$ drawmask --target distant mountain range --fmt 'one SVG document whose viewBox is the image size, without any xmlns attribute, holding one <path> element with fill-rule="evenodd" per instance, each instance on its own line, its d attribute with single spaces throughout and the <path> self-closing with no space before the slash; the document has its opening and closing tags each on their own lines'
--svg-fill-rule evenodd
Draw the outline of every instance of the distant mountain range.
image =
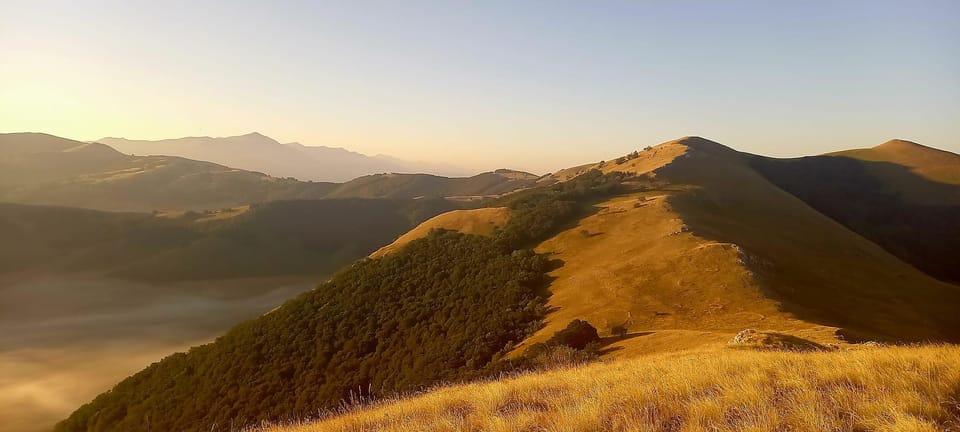
<svg viewBox="0 0 960 432">
<path fill-rule="evenodd" d="M 156 155 L 177 156 L 200 161 L 205 161 L 240 169 L 261 172 L 276 177 L 292 177 L 304 181 L 342 182 L 366 175 L 381 173 L 431 173 L 439 175 L 456 176 L 468 175 L 467 170 L 451 166 L 408 161 L 384 155 L 369 156 L 341 148 L 321 146 L 308 146 L 297 143 L 281 143 L 267 136 L 255 132 L 246 135 L 226 137 L 191 137 L 150 141 L 106 137 L 96 141 L 110 146 L 123 153 L 139 155 Z"/>
<path fill-rule="evenodd" d="M 103 143 L 86 143 L 39 133 L 0 134 L 0 202 L 65 206 L 112 211 L 131 211 L 210 210 L 280 200 L 335 198 L 365 198 L 476 197 L 502 194 L 534 185 L 539 178 L 533 174 L 503 169 L 470 177 L 446 177 L 430 174 L 372 174 L 343 183 L 305 181 L 170 155 L 145 156 L 146 150 L 126 154 Z M 212 155 L 230 156 L 230 148 L 237 149 L 233 162 L 241 164 L 254 163 L 256 153 L 264 154 L 262 162 L 280 167 L 288 161 L 293 169 L 321 166 L 309 155 L 330 152 L 368 164 L 365 172 L 386 167 L 372 164 L 376 159 L 338 149 L 329 149 L 280 144 L 259 134 L 222 139 L 196 138 L 169 141 L 171 148 L 200 159 L 212 159 Z M 111 145 L 128 144 L 137 147 L 139 142 L 107 140 Z M 360 164 L 338 163 L 348 169 L 359 169 Z"/>
</svg>

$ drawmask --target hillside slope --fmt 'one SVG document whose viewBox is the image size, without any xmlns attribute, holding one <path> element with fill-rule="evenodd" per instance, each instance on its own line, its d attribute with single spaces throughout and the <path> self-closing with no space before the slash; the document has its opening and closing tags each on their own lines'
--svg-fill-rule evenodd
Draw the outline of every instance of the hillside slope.
<svg viewBox="0 0 960 432">
<path fill-rule="evenodd" d="M 789 159 L 751 158 L 751 166 L 773 183 L 802 200 L 815 209 L 886 249 L 903 260 L 936 277 L 952 283 L 960 283 L 960 270 L 955 255 L 960 246 L 960 167 L 960 156 L 906 141 L 894 140 L 873 148 L 835 153 L 830 155 Z"/>
<path fill-rule="evenodd" d="M 960 363 L 952 360 L 960 356 L 960 347 L 929 347 L 861 349 L 822 353 L 795 353 L 724 350 L 628 359 L 459 386 L 444 387 L 418 396 L 376 404 L 313 423 L 262 428 L 262 432 L 383 431 L 442 431 L 465 430 L 500 431 L 548 430 L 553 431 L 781 431 L 953 431 L 960 425 L 960 392 Z"/>
<path fill-rule="evenodd" d="M 28 204 L 55 205 L 115 211 L 191 210 L 216 209 L 272 200 L 321 198 L 334 188 L 333 184 L 304 182 L 267 176 L 261 173 L 241 170 L 211 163 L 168 156 L 132 156 L 123 154 L 103 144 L 78 142 L 43 134 L 0 134 L 0 201 Z"/>
<path fill-rule="evenodd" d="M 827 343 L 844 339 L 958 340 L 960 323 L 949 310 L 960 303 L 960 289 L 924 274 L 768 181 L 752 165 L 753 157 L 701 138 L 686 138 L 657 146 L 621 160 L 576 167 L 580 174 L 595 168 L 607 172 L 628 172 L 649 179 L 646 185 L 594 205 L 595 211 L 540 244 L 536 249 L 563 263 L 552 274 L 550 308 L 545 327 L 524 344 L 544 341 L 573 319 L 586 319 L 602 331 L 624 324 L 638 336 L 614 343 L 610 352 L 613 357 L 720 344 L 742 328 L 754 327 L 787 332 Z M 420 227 L 406 236 L 422 235 L 426 230 Z M 568 180 L 576 176 L 560 171 Z"/>
<path fill-rule="evenodd" d="M 894 139 L 872 148 L 851 150 L 829 153 L 828 156 L 838 156 L 873 162 L 888 162 L 907 167 L 913 172 L 932 181 L 957 185 L 960 184 L 960 155 L 950 152 L 929 147 L 907 140 Z M 905 192 L 917 192 L 915 191 L 905 190 Z"/>
</svg>

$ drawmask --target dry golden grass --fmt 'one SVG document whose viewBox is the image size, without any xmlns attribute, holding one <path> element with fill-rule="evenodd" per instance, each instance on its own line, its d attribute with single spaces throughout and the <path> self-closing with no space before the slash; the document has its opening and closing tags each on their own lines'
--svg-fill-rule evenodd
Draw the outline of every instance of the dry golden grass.
<svg viewBox="0 0 960 432">
<path fill-rule="evenodd" d="M 573 319 L 586 319 L 604 334 L 614 325 L 627 323 L 630 330 L 651 333 L 617 342 L 609 356 L 621 357 L 718 345 L 743 328 L 753 327 L 788 333 L 821 343 L 841 343 L 834 336 L 838 326 L 858 326 L 880 333 L 895 334 L 905 339 L 936 340 L 944 338 L 922 318 L 936 311 L 936 305 L 898 301 L 903 293 L 928 293 L 914 298 L 955 299 L 957 288 L 929 277 L 765 180 L 751 169 L 741 153 L 699 138 L 686 138 L 660 145 L 621 165 L 607 163 L 602 169 L 653 174 L 666 187 L 619 196 L 596 205 L 598 211 L 536 247 L 564 264 L 554 272 L 546 326 L 520 345 L 514 356 L 530 344 L 546 340 Z"/>
<path fill-rule="evenodd" d="M 624 357 L 721 345 L 738 331 L 750 327 L 789 333 L 820 343 L 843 343 L 835 339 L 836 325 L 845 323 L 847 315 L 858 315 L 871 330 L 901 333 L 916 339 L 938 339 L 940 335 L 923 324 L 924 311 L 891 301 L 902 291 L 929 292 L 929 298 L 950 298 L 937 294 L 955 289 L 924 274 L 784 192 L 753 171 L 737 151 L 697 138 L 685 138 L 658 145 L 623 163 L 588 164 L 553 174 L 560 181 L 594 168 L 653 176 L 666 186 L 661 190 L 646 190 L 615 197 L 596 205 L 598 211 L 536 247 L 564 264 L 554 272 L 546 326 L 518 347 L 511 355 L 517 356 L 530 344 L 546 340 L 574 319 L 586 319 L 606 335 L 612 326 L 626 323 L 631 331 L 643 330 L 644 335 L 615 342 L 607 357 Z M 423 224 L 372 256 L 379 256 L 438 227 L 482 234 L 507 221 L 507 209 L 480 209 L 443 214 Z M 806 307 L 791 302 L 798 292 L 816 296 L 820 316 L 795 314 Z M 864 299 L 854 308 L 835 302 L 836 293 L 844 293 Z"/>
<path fill-rule="evenodd" d="M 600 363 L 482 383 L 443 388 L 408 399 L 388 402 L 310 424 L 270 428 L 269 432 L 366 431 L 853 431 L 960 431 L 960 347 L 952 346 L 854 348 L 829 352 L 800 353 L 726 349 L 709 352 L 668 354 Z"/>
<path fill-rule="evenodd" d="M 474 234 L 488 236 L 492 235 L 496 227 L 501 227 L 506 224 L 510 216 L 509 209 L 502 207 L 484 208 L 466 210 L 456 210 L 441 214 L 425 221 L 390 244 L 381 248 L 370 255 L 371 258 L 377 258 L 397 250 L 412 241 L 424 237 L 433 229 L 445 229 L 456 230 L 468 234 Z"/>
</svg>

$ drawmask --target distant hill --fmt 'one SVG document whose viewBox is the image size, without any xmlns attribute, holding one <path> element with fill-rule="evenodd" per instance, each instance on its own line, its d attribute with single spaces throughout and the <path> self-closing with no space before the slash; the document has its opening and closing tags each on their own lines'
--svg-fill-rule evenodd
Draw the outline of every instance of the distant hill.
<svg viewBox="0 0 960 432">
<path fill-rule="evenodd" d="M 115 213 L 81 209 L 11 204 L 0 205 L 0 274 L 15 272 L 99 272 L 111 277 L 156 281 L 235 278 L 286 275 L 324 275 L 383 246 L 421 221 L 457 207 L 447 200 L 396 200 L 332 199 L 323 200 L 277 201 L 258 205 L 230 217 L 218 217 L 218 213 L 186 213 L 177 217 L 162 217 L 139 213 Z"/>
<path fill-rule="evenodd" d="M 483 173 L 470 177 L 444 177 L 426 174 L 380 174 L 361 177 L 337 186 L 329 193 L 328 197 L 402 198 L 431 197 L 449 197 L 472 198 L 508 193 L 535 185 L 540 177 L 529 173 L 505 169 L 501 169 L 491 172 Z"/>
<path fill-rule="evenodd" d="M 334 188 L 334 184 L 305 182 L 278 178 L 210 163 L 169 156 L 132 156 L 123 154 L 103 144 L 78 142 L 44 134 L 18 133 L 0 135 L 0 201 L 30 204 L 56 205 L 118 211 L 187 210 L 215 209 L 272 200 L 321 198 Z"/>
<path fill-rule="evenodd" d="M 406 161 L 386 156 L 368 156 L 341 148 L 318 146 L 307 146 L 297 143 L 281 143 L 258 132 L 244 135 L 228 137 L 192 137 L 151 141 L 106 137 L 96 141 L 110 146 L 124 153 L 139 155 L 156 155 L 177 156 L 252 171 L 262 172 L 275 177 L 292 177 L 304 181 L 342 182 L 366 175 L 377 173 L 413 173 L 430 172 L 435 174 L 462 175 L 464 171 L 451 167 Z"/>
<path fill-rule="evenodd" d="M 932 181 L 956 185 L 960 185 L 960 155 L 954 153 L 925 146 L 911 141 L 895 139 L 872 148 L 864 149 L 857 149 L 830 153 L 829 156 L 839 156 L 872 162 L 888 162 L 907 167 L 913 173 Z"/>
<path fill-rule="evenodd" d="M 114 211 L 148 212 L 155 210 L 210 210 L 278 200 L 333 198 L 386 198 L 455 197 L 466 200 L 511 192 L 534 185 L 539 177 L 532 174 L 504 169 L 468 177 L 445 177 L 428 174 L 380 174 L 361 177 L 342 184 L 307 181 L 276 177 L 257 172 L 174 156 L 148 156 L 123 154 L 102 143 L 84 143 L 44 134 L 17 133 L 0 135 L 0 202 L 65 206 Z M 234 145 L 239 148 L 258 147 L 269 141 L 281 146 L 302 148 L 296 152 L 322 152 L 326 150 L 295 145 L 280 145 L 260 134 L 226 139 L 172 140 L 171 145 L 182 150 L 195 149 L 195 157 L 204 157 L 206 146 L 218 152 Z M 275 158 L 272 163 L 291 163 L 294 167 L 306 157 L 294 155 L 285 162 Z M 251 152 L 238 151 L 238 157 Z"/>
<path fill-rule="evenodd" d="M 743 153 L 700 137 L 686 137 L 603 163 L 588 164 L 542 180 L 545 184 L 484 201 L 493 209 L 440 215 L 410 232 L 374 258 L 361 260 L 324 283 L 263 317 L 240 324 L 216 342 L 169 357 L 122 382 L 59 424 L 57 431 L 106 431 L 142 428 L 199 431 L 227 423 L 244 425 L 292 417 L 340 405 L 344 400 L 382 397 L 442 382 L 492 376 L 526 362 L 531 348 L 554 340 L 574 323 L 588 321 L 603 337 L 594 354 L 614 358 L 675 351 L 719 349 L 744 328 L 757 328 L 817 347 L 844 346 L 865 341 L 960 341 L 960 287 L 935 279 L 812 206 L 788 187 L 808 176 L 804 165 L 790 165 L 773 176 L 781 162 Z M 882 201 L 866 200 L 870 211 L 883 212 Z M 922 220 L 906 219 L 903 224 L 921 230 Z M 625 329 L 626 335 L 614 336 L 617 328 Z M 452 229 L 478 235 L 431 229 Z"/>
</svg>

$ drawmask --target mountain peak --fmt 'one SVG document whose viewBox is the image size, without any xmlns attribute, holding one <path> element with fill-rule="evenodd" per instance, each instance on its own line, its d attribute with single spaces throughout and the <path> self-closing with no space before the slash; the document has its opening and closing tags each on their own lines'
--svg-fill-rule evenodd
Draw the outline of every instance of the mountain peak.
<svg viewBox="0 0 960 432">
<path fill-rule="evenodd" d="M 698 136 L 686 136 L 663 144 L 676 144 L 684 146 L 694 150 L 712 153 L 737 153 L 737 151 L 729 147 L 714 141 Z"/>
<path fill-rule="evenodd" d="M 917 143 L 912 141 L 900 139 L 892 139 L 884 143 L 874 147 L 874 149 L 881 150 L 908 150 L 931 149 L 931 148 Z"/>
</svg>

